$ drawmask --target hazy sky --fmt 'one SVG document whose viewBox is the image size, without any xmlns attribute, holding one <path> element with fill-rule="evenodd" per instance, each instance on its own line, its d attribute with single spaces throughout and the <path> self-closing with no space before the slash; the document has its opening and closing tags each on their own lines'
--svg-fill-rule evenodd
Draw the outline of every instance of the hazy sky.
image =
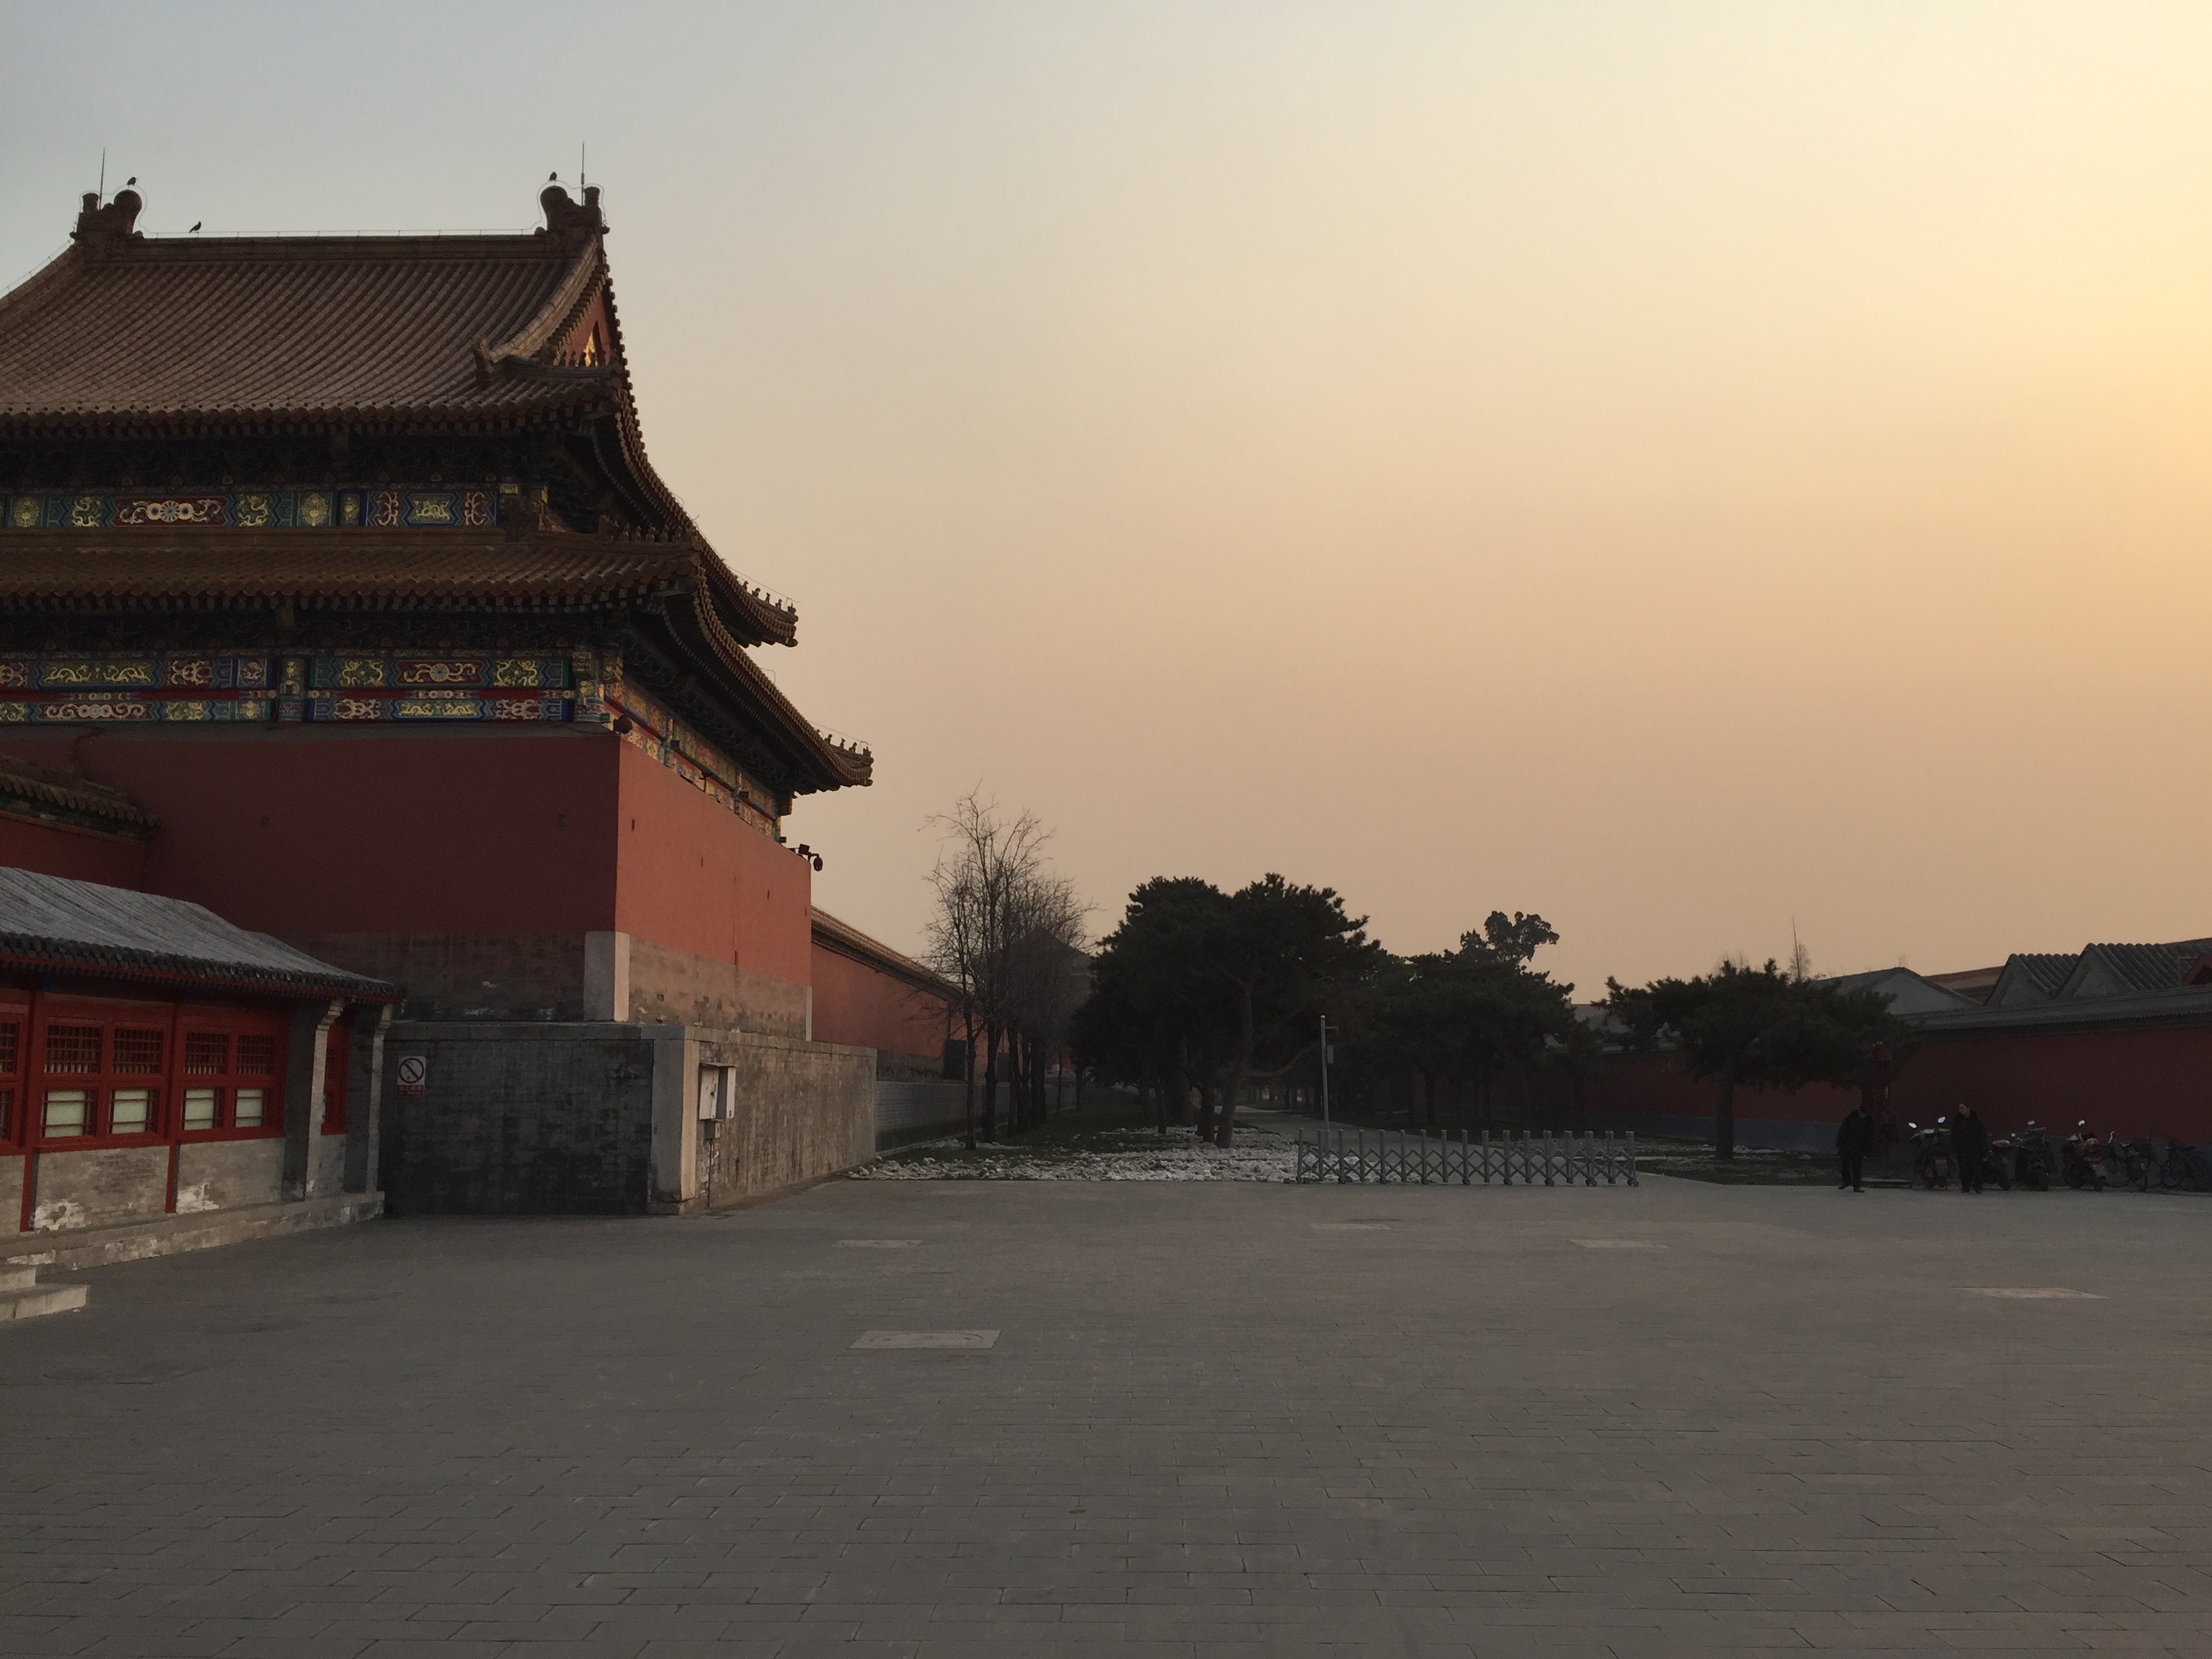
<svg viewBox="0 0 2212 1659">
<path fill-rule="evenodd" d="M 800 605 L 800 647 L 763 655 L 810 717 L 875 745 L 875 787 L 803 802 L 791 828 L 826 853 L 817 899 L 860 927 L 911 946 L 926 912 L 927 817 L 975 784 L 1058 826 L 1057 853 L 1111 923 L 1130 884 L 1157 872 L 1331 883 L 1400 951 L 1441 947 L 1494 907 L 1540 909 L 1566 936 L 1550 963 L 1582 984 L 1704 969 L 1724 951 L 1787 954 L 1793 916 L 1820 969 L 1973 967 L 2016 950 L 2212 933 L 2203 852 L 2212 514 L 2212 6 L 2121 4 L 1300 4 L 101 6 L 0 5 L 13 72 L 0 106 L 0 279 L 11 283 L 58 249 L 106 145 L 110 187 L 138 174 L 149 230 L 269 233 L 531 226 L 538 187 L 587 142 L 652 457 L 732 565 Z"/>
</svg>

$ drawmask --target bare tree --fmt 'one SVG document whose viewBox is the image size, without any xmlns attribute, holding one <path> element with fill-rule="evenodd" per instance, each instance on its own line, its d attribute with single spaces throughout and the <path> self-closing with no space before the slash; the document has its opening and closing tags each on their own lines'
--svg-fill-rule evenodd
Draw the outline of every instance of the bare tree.
<svg viewBox="0 0 2212 1659">
<path fill-rule="evenodd" d="M 1050 835 L 1030 811 L 1007 819 L 994 802 L 973 791 L 948 812 L 933 817 L 945 840 L 930 878 L 938 904 L 927 930 L 929 965 L 960 990 L 960 1015 L 969 1045 L 968 1091 L 969 1142 L 977 1142 L 975 1039 L 982 1037 L 981 1138 L 994 1140 L 997 1133 L 997 1084 L 1002 1043 L 1011 1060 L 1037 1073 L 1081 994 L 1060 988 L 1070 972 L 1066 957 L 1080 957 L 1084 911 L 1069 882 L 1046 869 L 1042 849 Z"/>
</svg>

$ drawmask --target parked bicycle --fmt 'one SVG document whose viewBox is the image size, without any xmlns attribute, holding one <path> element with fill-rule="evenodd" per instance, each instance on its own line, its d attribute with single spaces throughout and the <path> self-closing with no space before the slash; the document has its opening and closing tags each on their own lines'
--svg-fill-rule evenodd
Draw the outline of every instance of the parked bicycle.
<svg viewBox="0 0 2212 1659">
<path fill-rule="evenodd" d="M 2116 1177 L 2139 1191 L 2148 1192 L 2158 1169 L 2157 1158 L 2153 1143 L 2147 1139 L 2124 1141 L 2111 1137 L 2108 1141 L 2108 1163 L 2117 1170 Z"/>
<path fill-rule="evenodd" d="M 2168 1138 L 2163 1148 L 2156 1151 L 2158 1184 L 2166 1190 L 2203 1190 L 2212 1187 L 2212 1170 L 2209 1170 L 2204 1156 L 2196 1146 Z"/>
<path fill-rule="evenodd" d="M 2014 1152 L 2014 1175 L 2019 1184 L 2030 1190 L 2045 1192 L 2049 1188 L 2050 1146 L 2047 1133 L 2031 1119 L 2025 1128 L 2011 1138 Z"/>
</svg>

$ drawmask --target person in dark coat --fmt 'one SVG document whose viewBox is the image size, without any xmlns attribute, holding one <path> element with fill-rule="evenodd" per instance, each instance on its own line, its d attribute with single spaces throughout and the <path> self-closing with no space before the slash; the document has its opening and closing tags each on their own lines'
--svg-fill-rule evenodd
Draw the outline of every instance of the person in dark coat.
<svg viewBox="0 0 2212 1659">
<path fill-rule="evenodd" d="M 1863 1181 L 1864 1158 L 1873 1146 L 1874 1121 L 1863 1104 L 1855 1104 L 1840 1126 L 1836 1140 L 1841 1169 L 1838 1190 L 1864 1191 Z"/>
<path fill-rule="evenodd" d="M 1970 1106 L 1961 1105 L 1951 1130 L 1950 1141 L 1954 1161 L 1957 1164 L 1961 1193 L 1982 1193 L 1990 1142 L 1987 1127 Z"/>
</svg>

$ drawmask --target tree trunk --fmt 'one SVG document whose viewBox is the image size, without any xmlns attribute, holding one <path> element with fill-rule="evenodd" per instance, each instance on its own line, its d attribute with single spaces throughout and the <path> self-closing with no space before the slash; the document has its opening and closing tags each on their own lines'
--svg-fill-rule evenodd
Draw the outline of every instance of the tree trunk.
<svg viewBox="0 0 2212 1659">
<path fill-rule="evenodd" d="M 986 1056 L 983 1077 L 983 1093 L 981 1128 L 983 1141 L 996 1144 L 996 1081 L 1000 1033 L 994 1023 L 987 1022 L 985 1029 Z"/>
<path fill-rule="evenodd" d="M 1735 1130 L 1733 1096 L 1735 1081 L 1735 1066 L 1733 1061 L 1722 1070 L 1718 1079 L 1716 1106 L 1715 1146 L 1717 1161 L 1733 1162 L 1735 1148 Z"/>
<path fill-rule="evenodd" d="M 1178 1066 L 1169 1068 L 1163 1079 L 1162 1108 L 1163 1133 L 1169 1123 L 1180 1127 L 1188 1121 L 1189 1115 L 1189 1095 L 1191 1085 L 1187 1073 Z"/>
<path fill-rule="evenodd" d="M 1224 1149 L 1231 1148 L 1237 1104 L 1247 1080 L 1255 1042 L 1255 1035 L 1250 983 L 1240 983 L 1240 1012 L 1238 1044 L 1231 1065 L 1214 1135 L 1216 1146 Z"/>
<path fill-rule="evenodd" d="M 1202 1142 L 1210 1139 L 1213 1133 L 1216 1108 L 1215 1075 L 1210 1061 L 1205 1067 L 1196 1082 L 1199 1100 L 1194 1133 L 1195 1141 Z"/>
<path fill-rule="evenodd" d="M 969 1150 L 975 1150 L 977 1145 L 975 1049 L 975 1029 L 972 1012 L 963 1012 L 963 1025 L 965 1045 L 963 1074 L 966 1129 L 965 1142 Z"/>
</svg>

